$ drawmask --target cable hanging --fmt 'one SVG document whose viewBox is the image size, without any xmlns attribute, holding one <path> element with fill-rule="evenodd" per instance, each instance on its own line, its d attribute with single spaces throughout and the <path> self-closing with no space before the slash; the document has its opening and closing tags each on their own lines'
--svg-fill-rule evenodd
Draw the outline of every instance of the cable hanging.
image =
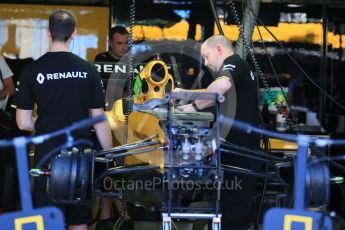
<svg viewBox="0 0 345 230">
<path fill-rule="evenodd" d="M 125 116 L 124 123 L 124 137 L 123 144 L 127 144 L 128 132 L 128 117 L 132 110 L 133 101 L 132 94 L 132 85 L 134 72 L 133 69 L 133 47 L 134 43 L 133 34 L 133 30 L 135 22 L 135 0 L 132 0 L 132 4 L 130 5 L 129 18 L 129 28 L 128 45 L 129 49 L 128 62 L 128 69 L 127 90 L 127 96 L 125 99 L 125 108 L 124 118 Z"/>
<path fill-rule="evenodd" d="M 293 62 L 307 78 L 312 83 L 323 92 L 324 92 L 309 76 L 297 62 L 288 52 L 286 49 L 278 39 L 264 24 L 257 16 L 257 19 L 259 22 L 271 35 L 283 50 L 284 52 Z M 283 92 L 281 85 L 276 73 L 276 72 L 267 51 L 267 47 L 266 47 L 258 25 L 257 26 L 258 32 L 260 36 L 260 39 L 262 43 L 265 50 L 265 52 L 267 56 L 272 69 L 282 91 Z M 342 172 L 343 174 L 345 171 L 345 167 L 342 165 L 328 158 L 327 157 L 327 161 L 331 167 Z M 318 156 L 322 156 L 325 154 L 319 149 L 314 146 L 311 146 L 311 151 Z M 254 10 L 253 10 L 250 5 L 249 8 L 253 14 L 255 14 Z M 297 129 L 297 134 L 302 134 L 304 133 Z M 294 121 L 297 126 L 297 121 L 294 117 L 293 120 Z M 265 82 L 268 86 L 266 78 L 264 84 Z M 286 101 L 285 94 L 283 93 L 284 97 Z M 331 96 L 329 95 L 325 92 L 330 98 Z M 290 109 L 289 107 L 290 111 L 293 111 Z"/>
<path fill-rule="evenodd" d="M 284 112 L 281 105 L 279 105 L 278 101 L 273 93 L 270 88 L 267 80 L 260 68 L 253 51 L 246 38 L 236 9 L 235 4 L 233 1 L 228 1 L 227 3 L 229 6 L 234 19 L 239 29 L 240 36 L 242 37 L 244 45 L 246 48 L 248 52 L 250 58 L 253 64 L 255 71 L 257 75 L 261 80 L 264 86 L 265 90 L 276 108 L 277 108 L 279 114 L 282 114 L 283 116 L 286 120 L 287 124 L 291 127 L 296 127 L 297 129 L 297 124 L 296 119 L 291 109 L 291 108 L 288 107 L 291 113 L 290 113 L 293 119 L 290 119 L 290 118 L 286 112 Z M 283 91 L 284 98 L 286 101 L 286 98 L 284 93 Z M 249 5 L 247 6 L 250 7 L 251 11 L 254 12 Z M 253 13 L 257 19 L 257 15 Z M 287 106 L 289 106 L 288 103 Z"/>
<path fill-rule="evenodd" d="M 312 84 L 319 90 L 329 99 L 345 111 L 345 107 L 342 105 L 335 99 L 330 95 L 323 89 L 314 81 L 311 78 L 298 63 L 288 52 L 286 49 L 278 39 L 267 27 L 258 17 L 257 19 L 261 26 L 263 26 L 265 29 L 273 38 L 283 50 L 284 52 L 297 67 Z M 249 5 L 249 8 L 254 15 L 255 13 L 251 7 Z"/>
</svg>

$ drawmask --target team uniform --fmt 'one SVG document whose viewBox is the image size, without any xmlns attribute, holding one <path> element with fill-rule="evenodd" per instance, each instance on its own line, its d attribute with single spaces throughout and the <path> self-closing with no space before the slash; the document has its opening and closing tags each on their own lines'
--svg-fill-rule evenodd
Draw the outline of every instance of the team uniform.
<svg viewBox="0 0 345 230">
<path fill-rule="evenodd" d="M 95 62 L 101 62 L 114 63 L 114 64 L 119 62 L 120 60 L 115 58 L 108 53 L 110 52 L 103 52 L 95 56 Z M 121 83 L 124 83 L 121 81 L 118 82 L 121 84 L 117 84 L 116 86 L 124 86 L 120 89 L 116 88 L 118 87 L 112 87 L 106 89 L 108 90 L 107 92 L 108 96 L 109 94 L 111 95 L 110 98 L 112 98 L 112 95 L 118 95 L 118 92 L 115 91 L 120 90 L 122 90 L 122 97 L 125 97 L 128 87 L 128 82 L 126 79 L 126 82 L 122 85 Z M 119 166 L 124 165 L 124 157 L 119 157 L 121 158 L 116 158 L 114 161 L 116 166 Z M 112 109 L 113 103 L 111 102 L 107 102 L 108 106 L 108 108 Z M 125 61 L 121 63 L 123 64 L 127 61 L 128 61 L 127 57 L 124 57 L 122 61 Z M 104 79 L 105 85 L 107 88 L 107 80 L 112 77 L 109 77 L 108 75 L 108 79 Z M 127 78 L 127 75 L 119 77 L 119 79 L 125 79 Z M 113 86 L 114 86 L 114 84 L 110 85 Z M 108 100 L 108 97 L 105 99 Z"/>
<path fill-rule="evenodd" d="M 100 62 L 112 62 L 116 63 L 120 61 L 120 60 L 115 58 L 108 53 L 110 52 L 103 52 L 101 53 L 97 55 L 96 54 L 95 61 Z"/>
<path fill-rule="evenodd" d="M 77 121 L 90 117 L 90 109 L 104 108 L 104 91 L 99 74 L 93 65 L 73 54 L 69 52 L 48 52 L 34 62 L 30 64 L 22 71 L 16 88 L 15 103 L 18 109 L 27 110 L 32 110 L 35 102 L 37 105 L 37 113 L 38 117 L 35 126 L 36 134 L 42 134 L 49 133 L 67 126 Z M 70 225 L 76 225 L 88 223 L 92 220 L 92 213 L 91 208 L 79 205 L 66 205 L 65 212 L 66 223 Z M 35 146 L 35 152 L 34 159 L 36 165 L 45 154 L 65 142 L 67 138 L 63 137 L 54 138 L 42 144 Z M 50 203 L 49 199 L 46 195 L 46 182 L 43 177 L 38 179 L 35 183 L 34 193 L 36 206 L 45 206 Z M 76 139 L 84 138 L 92 140 L 91 128 L 74 131 L 72 136 Z"/>
<path fill-rule="evenodd" d="M 259 126 L 258 90 L 255 77 L 251 71 L 249 65 L 237 55 L 235 54 L 225 59 L 220 71 L 218 72 L 217 77 L 220 78 L 226 77 L 231 81 L 232 86 L 225 94 L 227 108 L 221 108 L 224 115 L 236 120 L 240 120 L 255 126 Z M 222 229 L 244 229 L 250 220 L 249 217 L 253 207 L 253 198 L 256 193 L 256 178 L 228 172 L 224 172 L 225 189 L 222 190 L 221 198 L 222 224 Z M 256 133 L 248 134 L 232 127 L 224 139 L 234 144 L 253 149 L 259 149 L 260 137 Z M 222 164 L 240 167 L 253 170 L 260 170 L 260 164 L 250 159 L 241 157 L 225 152 L 221 156 L 221 160 Z M 238 182 L 239 187 L 233 186 Z M 226 148 L 224 145 L 222 148 Z"/>
</svg>

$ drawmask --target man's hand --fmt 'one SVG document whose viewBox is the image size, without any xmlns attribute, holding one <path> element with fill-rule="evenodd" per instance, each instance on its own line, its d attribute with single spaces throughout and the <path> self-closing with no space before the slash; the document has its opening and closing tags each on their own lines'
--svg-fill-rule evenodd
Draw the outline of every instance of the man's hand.
<svg viewBox="0 0 345 230">
<path fill-rule="evenodd" d="M 172 92 L 182 92 L 187 91 L 185 89 L 181 88 L 174 88 L 176 89 L 172 90 Z"/>
<path fill-rule="evenodd" d="M 177 109 L 182 111 L 183 112 L 196 112 L 192 105 L 193 104 L 185 104 L 187 105 L 179 106 L 178 105 Z"/>
<path fill-rule="evenodd" d="M 175 89 L 171 91 L 175 93 L 178 92 L 176 93 L 181 92 L 187 91 L 181 88 L 173 88 Z M 172 102 L 175 106 L 178 105 L 178 104 L 180 100 L 178 99 L 174 99 Z"/>
</svg>

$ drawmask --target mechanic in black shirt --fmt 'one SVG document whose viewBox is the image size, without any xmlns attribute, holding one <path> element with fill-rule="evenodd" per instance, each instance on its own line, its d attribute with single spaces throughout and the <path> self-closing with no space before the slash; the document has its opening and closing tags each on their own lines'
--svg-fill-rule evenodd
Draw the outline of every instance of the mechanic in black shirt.
<svg viewBox="0 0 345 230">
<path fill-rule="evenodd" d="M 71 12 L 63 10 L 59 10 L 52 13 L 49 17 L 48 35 L 50 42 L 49 51 L 38 59 L 25 67 L 20 76 L 17 85 L 15 97 L 16 113 L 16 120 L 19 128 L 23 130 L 34 131 L 38 134 L 45 134 L 65 127 L 75 122 L 89 117 L 104 114 L 104 105 L 105 101 L 104 92 L 99 74 L 93 65 L 68 51 L 70 43 L 76 35 L 76 21 L 75 17 Z M 87 229 L 87 224 L 91 223 L 92 219 L 92 212 L 91 207 L 84 205 L 65 205 L 64 209 L 65 221 L 69 226 L 69 229 Z M 107 121 L 105 121 L 94 125 L 95 132 L 102 148 L 107 149 L 113 147 L 110 129 Z M 39 145 L 35 146 L 35 153 L 34 158 L 35 164 L 41 160 L 46 153 L 60 145 L 66 141 L 65 137 L 54 138 Z M 35 198 L 35 206 L 46 206 L 51 204 L 46 193 L 46 183 L 45 178 L 38 178 L 35 182 L 34 192 Z M 73 132 L 73 137 L 77 139 L 84 138 L 92 140 L 91 128 Z M 37 119 L 32 116 L 33 107 L 36 102 L 37 108 Z"/>
<path fill-rule="evenodd" d="M 128 56 L 125 55 L 129 50 L 128 42 L 129 34 L 126 28 L 121 26 L 115 26 L 110 29 L 109 33 L 108 44 L 109 46 L 108 51 L 97 54 L 95 58 L 95 62 L 116 63 L 120 62 L 120 59 L 122 64 L 128 64 Z M 111 76 L 107 74 L 101 75 L 104 81 L 104 85 L 107 90 L 107 95 L 118 95 L 120 89 L 118 87 L 123 87 L 121 89 L 123 93 L 123 97 L 127 97 L 127 91 L 128 85 L 127 78 L 127 74 L 117 73 L 116 79 L 121 79 L 125 81 L 123 82 L 119 81 L 117 87 L 114 87 L 107 88 L 108 80 Z M 107 110 L 111 109 L 113 105 L 113 102 L 107 102 Z M 108 100 L 108 98 L 105 99 Z"/>
<path fill-rule="evenodd" d="M 205 65 L 215 73 L 215 79 L 206 89 L 192 90 L 196 92 L 207 92 L 218 93 L 225 96 L 225 100 L 230 100 L 221 103 L 234 108 L 221 108 L 222 113 L 226 116 L 249 123 L 255 126 L 259 126 L 258 92 L 255 77 L 251 71 L 249 65 L 235 53 L 231 41 L 224 36 L 220 35 L 214 35 L 206 40 L 201 47 L 201 53 L 205 61 Z M 222 190 L 221 199 L 222 225 L 222 229 L 245 229 L 248 227 L 250 215 L 253 207 L 253 198 L 256 193 L 257 182 L 255 178 L 238 174 L 224 172 L 224 183 L 230 184 L 235 180 L 240 181 L 238 189 L 235 188 Z M 232 128 L 223 136 L 226 140 L 234 144 L 253 149 L 259 149 L 260 141 L 259 135 L 245 133 Z M 260 164 L 252 160 L 224 153 L 221 154 L 221 163 L 253 170 L 260 170 Z M 212 105 L 212 101 L 200 100 L 196 100 L 191 104 L 184 105 L 177 108 L 187 112 L 194 112 L 203 109 Z M 173 91 L 175 92 L 192 91 L 178 88 Z"/>
<path fill-rule="evenodd" d="M 109 51 L 100 53 L 101 54 L 96 55 L 95 60 L 97 62 L 107 62 L 118 63 L 121 59 L 127 53 L 129 49 L 128 44 L 128 40 L 129 34 L 125 27 L 119 26 L 115 26 L 110 29 L 108 43 L 109 47 Z M 117 198 L 105 197 L 101 199 L 101 205 L 102 207 L 99 219 L 96 226 L 96 230 L 107 229 L 111 230 L 113 225 L 112 210 L 112 204 L 114 204 L 119 215 L 121 212 L 121 201 Z M 126 211 L 124 211 L 123 216 L 125 221 L 122 227 L 129 230 L 134 228 L 130 217 Z M 123 159 L 118 158 L 117 163 L 123 164 Z M 124 92 L 126 92 L 127 88 L 127 80 L 124 86 Z M 110 90 L 117 90 L 115 89 L 107 89 Z"/>
<path fill-rule="evenodd" d="M 127 29 L 121 26 L 115 26 L 110 29 L 109 34 L 108 44 L 109 46 L 109 51 L 98 54 L 95 58 L 95 61 L 100 62 L 112 62 L 116 63 L 120 61 L 120 60 L 128 51 L 128 39 L 129 35 Z"/>
</svg>

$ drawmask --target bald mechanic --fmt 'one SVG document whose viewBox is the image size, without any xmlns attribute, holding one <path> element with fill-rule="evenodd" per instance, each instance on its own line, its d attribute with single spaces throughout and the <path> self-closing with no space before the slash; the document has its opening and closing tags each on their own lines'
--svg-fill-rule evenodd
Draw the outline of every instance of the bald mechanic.
<svg viewBox="0 0 345 230">
<path fill-rule="evenodd" d="M 243 121 L 255 126 L 259 126 L 258 92 L 256 80 L 248 65 L 241 57 L 234 53 L 232 42 L 224 36 L 220 35 L 214 35 L 206 40 L 201 47 L 201 53 L 204 60 L 204 64 L 214 73 L 215 79 L 206 89 L 188 90 L 177 88 L 173 92 L 204 92 L 217 93 L 225 96 L 226 100 L 236 100 L 233 119 Z M 230 184 L 236 180 L 240 186 L 234 188 L 222 190 L 221 199 L 222 225 L 222 229 L 247 229 L 251 221 L 250 217 L 253 207 L 253 202 L 256 192 L 257 181 L 256 178 L 239 174 L 224 172 L 224 183 Z M 231 128 L 225 139 L 233 144 L 253 149 L 258 149 L 260 142 L 258 135 L 245 133 Z M 253 170 L 260 170 L 260 164 L 250 159 L 241 157 L 224 152 L 221 156 L 221 163 Z M 195 100 L 193 103 L 177 107 L 184 112 L 194 112 L 212 106 L 213 101 L 200 100 Z M 228 95 L 236 95 L 236 97 L 229 97 Z"/>
</svg>

